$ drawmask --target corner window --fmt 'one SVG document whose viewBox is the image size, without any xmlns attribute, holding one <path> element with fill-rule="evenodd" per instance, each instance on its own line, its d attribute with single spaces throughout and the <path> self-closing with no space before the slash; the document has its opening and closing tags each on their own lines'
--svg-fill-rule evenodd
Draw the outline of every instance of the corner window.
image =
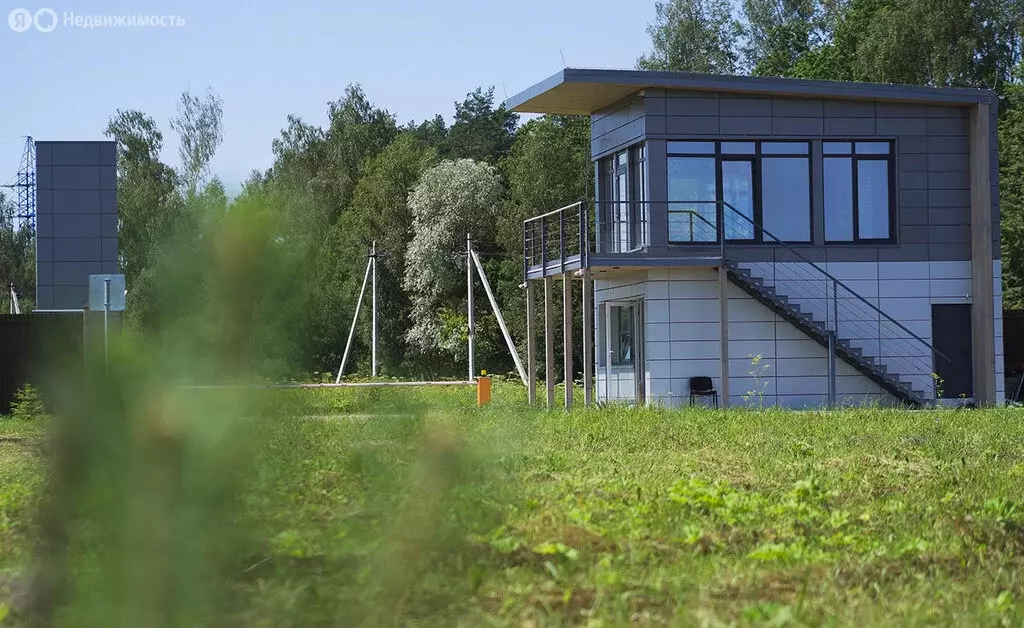
<svg viewBox="0 0 1024 628">
<path fill-rule="evenodd" d="M 802 243 L 811 242 L 810 144 L 806 141 L 674 141 L 668 143 L 669 242 L 673 244 L 700 242 L 716 242 L 719 228 L 723 229 L 727 240 L 771 243 L 776 241 Z M 721 228 L 717 223 L 718 210 L 716 203 L 723 203 Z"/>
<path fill-rule="evenodd" d="M 647 244 L 647 152 L 645 144 L 639 144 L 602 159 L 599 164 L 599 186 L 598 215 L 599 251 L 621 253 L 639 249 Z"/>
<path fill-rule="evenodd" d="M 823 142 L 824 212 L 825 242 L 892 242 L 895 220 L 893 151 L 891 141 Z"/>
</svg>

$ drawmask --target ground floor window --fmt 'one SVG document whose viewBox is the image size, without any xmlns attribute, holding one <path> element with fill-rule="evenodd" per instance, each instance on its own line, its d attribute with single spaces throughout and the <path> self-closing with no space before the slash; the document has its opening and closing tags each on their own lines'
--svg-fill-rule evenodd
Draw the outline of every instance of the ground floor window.
<svg viewBox="0 0 1024 628">
<path fill-rule="evenodd" d="M 609 308 L 611 331 L 611 338 L 610 357 L 612 366 L 630 365 L 634 364 L 634 332 L 635 326 L 633 305 L 621 306 L 614 305 Z"/>
</svg>

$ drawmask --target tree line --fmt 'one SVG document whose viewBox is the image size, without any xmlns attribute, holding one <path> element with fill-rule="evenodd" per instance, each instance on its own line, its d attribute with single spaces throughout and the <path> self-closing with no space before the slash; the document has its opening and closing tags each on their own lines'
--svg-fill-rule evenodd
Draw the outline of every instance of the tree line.
<svg viewBox="0 0 1024 628">
<path fill-rule="evenodd" d="M 495 102 L 493 88 L 478 88 L 455 104 L 450 124 L 439 114 L 425 121 L 400 123 L 396 115 L 375 105 L 358 84 L 327 105 L 327 123 L 321 128 L 292 115 L 272 145 L 274 160 L 270 168 L 252 173 L 235 199 L 227 200 L 220 179 L 210 176 L 209 165 L 221 140 L 221 101 L 215 94 L 183 95 L 171 128 L 181 136 L 179 162 L 175 168 L 159 160 L 164 137 L 156 121 L 140 111 L 117 111 L 106 130 L 119 146 L 118 178 L 122 268 L 129 287 L 127 321 L 136 332 L 156 334 L 180 324 L 219 296 L 181 287 L 204 283 L 201 271 L 181 261 L 202 255 L 221 222 L 242 211 L 269 214 L 280 268 L 289 270 L 287 279 L 254 308 L 253 315 L 278 321 L 273 339 L 247 353 L 279 377 L 322 378 L 339 367 L 372 241 L 378 250 L 379 362 L 385 376 L 433 377 L 463 374 L 466 355 L 465 237 L 470 234 L 514 334 L 521 339 L 524 326 L 521 245 L 521 220 L 566 201 L 590 196 L 593 188 L 588 119 L 552 115 L 520 124 L 519 117 Z M 481 366 L 499 372 L 512 369 L 498 326 L 484 299 L 477 300 L 477 349 Z M 353 349 L 357 369 L 368 372 L 370 330 L 365 306 Z M 196 330 L 207 342 L 218 342 L 223 329 Z M 183 306 L 179 297 L 186 292 L 195 303 Z"/>
<path fill-rule="evenodd" d="M 222 105 L 215 93 L 184 94 L 169 128 L 181 138 L 177 166 L 160 161 L 164 136 L 157 121 L 141 111 L 117 111 L 105 131 L 117 143 L 121 263 L 129 288 L 129 324 L 140 333 L 158 334 L 216 302 L 216 292 L 182 303 L 175 288 L 203 283 L 201 268 L 180 261 L 214 251 L 218 224 L 252 207 L 272 223 L 266 231 L 276 264 L 287 276 L 260 289 L 251 314 L 277 321 L 285 334 L 272 342 L 251 338 L 252 356 L 274 366 L 274 375 L 304 378 L 333 371 L 340 361 L 371 243 L 379 249 L 380 363 L 385 376 L 426 377 L 463 374 L 466 359 L 465 234 L 471 234 L 515 339 L 522 341 L 525 329 L 521 220 L 594 194 L 587 117 L 547 115 L 524 122 L 495 101 L 493 89 L 478 88 L 454 104 L 450 125 L 440 113 L 426 120 L 400 123 L 397 114 L 376 106 L 358 84 L 327 105 L 327 124 L 321 127 L 291 115 L 273 144 L 273 165 L 250 175 L 238 197 L 230 200 L 209 166 L 222 140 Z M 656 20 L 649 26 L 650 50 L 637 59 L 638 68 L 994 89 L 999 94 L 1000 192 L 1005 307 L 1024 307 L 1024 0 L 742 0 L 670 0 L 656 3 Z M 18 240 L 9 201 L 0 203 L 0 237 L 5 251 L 0 268 L 31 299 L 30 263 Z M 478 349 L 481 366 L 498 372 L 512 370 L 498 328 L 485 303 L 478 299 Z M 368 372 L 369 325 L 363 322 L 356 337 L 356 368 Z M 198 334 L 203 342 L 221 342 L 225 333 L 214 325 Z"/>
</svg>

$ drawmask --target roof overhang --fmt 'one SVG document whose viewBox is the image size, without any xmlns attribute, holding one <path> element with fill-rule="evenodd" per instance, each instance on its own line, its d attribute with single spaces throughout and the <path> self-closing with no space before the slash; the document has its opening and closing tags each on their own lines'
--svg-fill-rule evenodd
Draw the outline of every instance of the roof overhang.
<svg viewBox="0 0 1024 628">
<path fill-rule="evenodd" d="M 724 92 L 752 95 L 887 101 L 895 102 L 956 105 L 965 105 L 992 101 L 995 93 L 989 90 L 916 86 L 766 77 L 712 75 L 680 72 L 654 72 L 634 70 L 607 70 L 567 68 L 510 98 L 504 103 L 511 111 L 523 113 L 574 114 L 588 115 L 601 110 L 641 90 L 654 89 Z"/>
</svg>

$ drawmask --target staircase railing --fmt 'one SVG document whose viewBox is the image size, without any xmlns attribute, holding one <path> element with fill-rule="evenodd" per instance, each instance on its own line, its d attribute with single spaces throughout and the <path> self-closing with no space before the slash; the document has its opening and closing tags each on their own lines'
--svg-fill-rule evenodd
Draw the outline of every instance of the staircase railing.
<svg viewBox="0 0 1024 628">
<path fill-rule="evenodd" d="M 675 229 L 675 244 L 718 245 L 724 259 L 729 260 L 729 251 L 753 244 L 760 245 L 771 260 L 736 262 L 799 307 L 801 313 L 807 314 L 856 353 L 868 358 L 886 374 L 906 383 L 913 392 L 923 397 L 922 401 L 936 398 L 937 381 L 934 365 L 935 357 L 949 359 L 926 340 L 847 284 L 804 255 L 795 247 L 772 234 L 728 202 L 673 202 L 669 212 L 669 224 L 684 225 Z M 699 206 L 695 209 L 679 207 L 690 204 Z M 836 392 L 842 398 L 843 390 Z"/>
</svg>

